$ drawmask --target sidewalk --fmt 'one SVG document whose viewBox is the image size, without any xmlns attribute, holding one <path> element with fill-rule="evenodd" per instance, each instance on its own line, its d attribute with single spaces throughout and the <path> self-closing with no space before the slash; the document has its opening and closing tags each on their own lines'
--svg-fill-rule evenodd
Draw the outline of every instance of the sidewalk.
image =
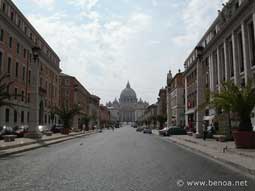
<svg viewBox="0 0 255 191">
<path fill-rule="evenodd" d="M 193 151 L 199 152 L 201 154 L 205 155 L 210 158 L 214 159 L 228 165 L 236 170 L 240 171 L 255 178 L 255 150 L 243 149 L 239 149 L 235 148 L 235 146 L 234 142 L 219 142 L 214 139 L 208 139 L 205 141 L 202 139 L 198 139 L 194 137 L 186 135 L 180 135 L 178 136 L 174 135 L 169 137 L 164 138 L 178 145 L 184 146 L 185 147 Z M 158 135 L 158 131 L 153 131 L 153 135 L 154 134 Z"/>
<path fill-rule="evenodd" d="M 27 151 L 42 147 L 48 146 L 49 145 L 58 143 L 77 138 L 90 135 L 96 133 L 96 131 L 89 131 L 85 133 L 85 134 L 81 132 L 73 132 L 68 135 L 64 135 L 59 133 L 55 134 L 52 134 L 52 136 L 45 136 L 45 135 L 40 139 L 20 138 L 16 138 L 14 142 L 5 142 L 2 140 L 0 140 L 0 157 Z"/>
</svg>

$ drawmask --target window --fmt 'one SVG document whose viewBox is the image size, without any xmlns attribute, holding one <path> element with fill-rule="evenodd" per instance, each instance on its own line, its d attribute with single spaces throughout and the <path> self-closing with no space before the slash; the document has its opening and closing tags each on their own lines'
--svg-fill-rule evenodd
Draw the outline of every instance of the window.
<svg viewBox="0 0 255 191">
<path fill-rule="evenodd" d="M 252 21 L 248 24 L 248 36 L 249 42 L 248 40 L 249 47 L 250 63 L 251 66 L 255 66 L 255 44 L 254 29 L 254 25 Z"/>
<path fill-rule="evenodd" d="M 3 7 L 2 8 L 4 13 L 6 10 L 6 5 L 7 4 L 3 3 Z"/>
<path fill-rule="evenodd" d="M 228 60 L 230 68 L 230 76 L 233 77 L 234 75 L 234 66 L 233 61 L 234 57 L 233 52 L 233 44 L 231 38 L 228 40 L 228 47 L 227 45 L 228 53 Z"/>
<path fill-rule="evenodd" d="M 0 50 L 0 72 L 2 71 L 2 67 L 3 63 L 2 65 L 3 61 L 3 54 Z"/>
<path fill-rule="evenodd" d="M 15 89 L 14 92 L 15 90 L 14 94 L 14 98 L 16 101 L 17 97 L 18 91 L 16 87 Z"/>
<path fill-rule="evenodd" d="M 28 82 L 30 85 L 31 81 L 31 70 L 29 70 L 28 75 Z"/>
<path fill-rule="evenodd" d="M 16 64 L 15 76 L 18 77 L 19 69 L 19 63 L 17 61 Z"/>
<path fill-rule="evenodd" d="M 13 41 L 12 37 L 9 37 L 9 48 L 12 48 L 12 41 Z"/>
<path fill-rule="evenodd" d="M 17 123 L 17 112 L 18 111 L 14 110 L 14 123 Z"/>
<path fill-rule="evenodd" d="M 22 91 L 21 97 L 21 101 L 24 102 L 24 91 Z"/>
<path fill-rule="evenodd" d="M 244 60 L 243 47 L 242 36 L 242 32 L 240 32 L 242 31 L 238 32 L 237 37 L 237 46 L 238 50 L 237 48 L 238 52 L 238 62 L 240 65 L 239 64 L 240 73 L 244 72 Z"/>
<path fill-rule="evenodd" d="M 245 87 L 245 79 L 241 79 L 241 85 L 240 83 L 241 87 Z"/>
<path fill-rule="evenodd" d="M 215 84 L 218 85 L 218 66 L 217 55 L 217 51 L 214 51 L 213 54 L 213 73 L 214 77 L 213 75 L 214 81 L 213 83 L 217 83 Z"/>
<path fill-rule="evenodd" d="M 24 123 L 24 111 L 21 111 L 21 123 Z"/>
<path fill-rule="evenodd" d="M 24 47 L 23 53 L 23 57 L 26 58 L 26 49 Z"/>
<path fill-rule="evenodd" d="M 25 78 L 26 70 L 25 66 L 23 66 L 22 73 L 22 80 L 25 81 Z"/>
<path fill-rule="evenodd" d="M 27 96 L 27 103 L 30 103 L 30 93 L 28 93 Z"/>
<path fill-rule="evenodd" d="M 27 112 L 27 123 L 31 122 L 30 121 L 30 112 Z"/>
<path fill-rule="evenodd" d="M 4 39 L 4 30 L 2 28 L 0 31 L 0 41 L 2 41 L 3 43 Z"/>
<path fill-rule="evenodd" d="M 17 54 L 19 54 L 20 50 L 20 45 L 21 44 L 17 43 Z"/>
<path fill-rule="evenodd" d="M 5 114 L 5 122 L 9 122 L 9 116 L 10 110 L 7 108 L 6 107 Z"/>
<path fill-rule="evenodd" d="M 11 72 L 11 63 L 12 61 L 10 57 L 8 57 L 8 61 L 7 72 L 9 75 Z"/>
<path fill-rule="evenodd" d="M 219 54 L 220 62 L 221 71 L 222 73 L 221 78 L 224 82 L 226 80 L 225 75 L 225 58 L 224 45 L 221 45 L 219 49 Z"/>
<path fill-rule="evenodd" d="M 14 14 L 12 10 L 11 15 L 11 19 L 13 22 L 14 18 Z"/>
</svg>

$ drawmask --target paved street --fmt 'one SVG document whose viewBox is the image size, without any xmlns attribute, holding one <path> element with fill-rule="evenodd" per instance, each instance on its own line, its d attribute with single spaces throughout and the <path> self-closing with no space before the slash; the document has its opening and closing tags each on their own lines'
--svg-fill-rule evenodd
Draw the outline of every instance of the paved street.
<svg viewBox="0 0 255 191">
<path fill-rule="evenodd" d="M 0 158 L 0 190 L 3 191 L 31 191 L 29 190 L 44 191 L 49 190 L 60 191 L 64 190 L 69 191 L 73 190 L 78 191 L 82 190 L 87 191 L 157 191 L 196 190 L 246 191 L 250 191 L 254 190 L 255 186 L 254 180 L 249 179 L 227 169 L 220 165 L 198 155 L 192 153 L 166 141 L 158 136 L 138 133 L 132 128 L 125 127 L 114 131 L 106 130 L 101 134 L 92 135 L 88 137 L 80 138 L 62 143 L 16 155 L 10 156 L 6 158 Z M 184 181 L 214 180 L 221 181 L 243 181 L 247 180 L 248 187 L 198 187 L 191 186 L 177 187 L 176 182 L 180 179 Z M 212 184 L 208 181 L 207 184 Z"/>
</svg>

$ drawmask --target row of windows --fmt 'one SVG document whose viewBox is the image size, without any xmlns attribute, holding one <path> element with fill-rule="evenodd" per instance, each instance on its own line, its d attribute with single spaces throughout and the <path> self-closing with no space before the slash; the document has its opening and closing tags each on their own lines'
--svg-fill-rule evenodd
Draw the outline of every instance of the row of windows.
<svg viewBox="0 0 255 191">
<path fill-rule="evenodd" d="M 43 40 L 39 40 L 39 38 L 34 34 L 37 32 L 33 32 L 33 30 L 29 28 L 27 22 L 23 20 L 21 15 L 19 15 L 11 5 L 4 0 L 2 0 L 3 2 L 0 1 L 0 4 L 2 8 L 2 10 L 10 19 L 15 25 L 23 31 L 26 36 L 42 49 L 44 53 L 48 56 L 48 58 L 56 64 L 58 63 L 58 60 L 47 46 L 47 45 L 43 43 Z M 9 44 L 10 44 L 12 40 L 9 39 Z M 0 38 L 1 40 L 1 36 L 0 34 Z"/>
<path fill-rule="evenodd" d="M 5 111 L 5 122 L 7 123 L 11 122 L 10 119 L 11 114 L 12 114 L 11 112 L 13 112 L 13 120 L 14 123 L 17 123 L 19 118 L 20 118 L 20 122 L 23 123 L 29 123 L 30 119 L 30 112 L 26 112 L 27 113 L 26 118 L 26 122 L 25 120 L 25 111 L 21 111 L 19 114 L 17 110 L 14 110 L 12 111 L 8 108 L 6 108 Z"/>
<path fill-rule="evenodd" d="M 18 62 L 17 61 L 14 65 L 12 58 L 10 57 L 8 57 L 7 62 L 7 67 L 5 72 L 9 74 L 10 74 L 11 77 L 13 73 L 15 73 L 15 77 L 18 78 L 19 78 L 20 73 L 20 69 L 22 73 L 21 74 L 23 83 L 24 81 L 25 83 L 27 78 L 29 85 L 31 82 L 31 70 L 28 71 L 28 76 L 26 76 L 27 72 L 27 69 L 25 65 L 21 66 L 22 65 Z M 2 52 L 0 50 L 0 72 L 3 72 L 4 57 Z M 15 67 L 15 71 L 13 71 L 14 69 Z M 21 68 L 22 66 L 22 70 Z"/>
<path fill-rule="evenodd" d="M 23 48 L 23 57 L 24 59 L 29 58 L 31 64 L 32 58 L 32 54 L 25 48 Z M 5 35 L 7 35 L 7 31 L 5 34 L 5 31 L 2 29 L 0 29 L 0 42 L 5 43 Z M 11 50 L 14 46 L 13 46 L 14 44 L 14 38 L 10 35 L 9 34 L 8 41 L 8 46 Z M 16 50 L 16 54 L 18 55 L 22 54 L 21 53 L 22 48 L 20 43 L 16 40 L 16 47 L 15 45 Z"/>
</svg>

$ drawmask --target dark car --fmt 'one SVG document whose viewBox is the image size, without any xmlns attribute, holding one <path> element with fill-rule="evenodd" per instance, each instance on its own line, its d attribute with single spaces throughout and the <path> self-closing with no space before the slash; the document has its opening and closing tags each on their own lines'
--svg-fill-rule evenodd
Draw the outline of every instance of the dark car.
<svg viewBox="0 0 255 191">
<path fill-rule="evenodd" d="M 64 127 L 62 124 L 56 124 L 51 127 L 51 131 L 54 133 L 61 133 Z"/>
<path fill-rule="evenodd" d="M 175 135 L 186 135 L 187 133 L 185 129 L 183 128 L 178 127 L 174 126 L 175 127 L 170 127 L 167 132 L 166 136 Z"/>
<path fill-rule="evenodd" d="M 9 126 L 3 126 L 1 127 L 0 128 L 0 137 L 1 139 L 3 135 L 15 135 L 15 132 L 13 128 Z"/>
<path fill-rule="evenodd" d="M 138 132 L 142 132 L 144 129 L 144 127 L 139 127 L 135 130 Z"/>
<path fill-rule="evenodd" d="M 144 134 L 152 134 L 152 129 L 150 128 L 145 128 L 143 131 Z"/>
<path fill-rule="evenodd" d="M 19 126 L 16 126 L 14 129 L 15 135 L 17 135 L 17 137 L 24 137 L 25 133 L 27 133 L 29 128 L 29 126 L 27 125 L 23 125 Z"/>
</svg>

